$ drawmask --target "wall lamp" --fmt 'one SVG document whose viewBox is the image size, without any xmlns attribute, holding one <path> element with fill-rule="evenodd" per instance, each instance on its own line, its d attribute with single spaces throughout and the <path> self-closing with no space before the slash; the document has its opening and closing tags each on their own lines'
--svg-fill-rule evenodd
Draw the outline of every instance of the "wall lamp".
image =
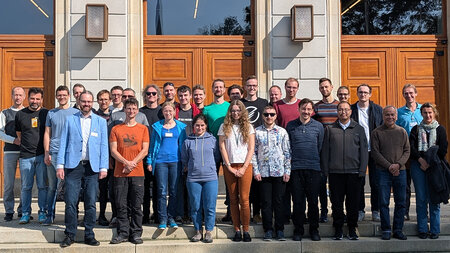
<svg viewBox="0 0 450 253">
<path fill-rule="evenodd" d="M 310 41 L 314 38 L 313 29 L 313 5 L 294 5 L 291 9 L 291 41 L 301 41 L 305 42 Z"/>
<path fill-rule="evenodd" d="M 106 42 L 108 39 L 108 7 L 104 4 L 86 4 L 85 31 L 85 37 L 87 41 L 94 42 Z"/>
</svg>

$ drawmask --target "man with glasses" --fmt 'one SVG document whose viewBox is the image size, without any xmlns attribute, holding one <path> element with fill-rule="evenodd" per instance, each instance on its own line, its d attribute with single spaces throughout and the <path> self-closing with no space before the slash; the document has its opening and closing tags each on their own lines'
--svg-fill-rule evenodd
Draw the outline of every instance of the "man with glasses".
<svg viewBox="0 0 450 253">
<path fill-rule="evenodd" d="M 3 110 L 0 114 L 0 140 L 4 141 L 3 163 L 4 183 L 4 192 L 3 199 L 5 211 L 5 215 L 4 220 L 8 222 L 13 219 L 14 211 L 14 188 L 17 166 L 19 160 L 20 150 L 20 141 L 15 131 L 15 114 L 24 108 L 23 103 L 26 97 L 25 90 L 21 87 L 14 87 L 11 92 L 13 104 L 10 108 Z M 22 207 L 20 200 L 17 210 L 19 219 L 22 215 Z"/>
<path fill-rule="evenodd" d="M 44 138 L 44 150 L 45 152 L 44 161 L 47 166 L 48 189 L 47 194 L 47 215 L 46 219 L 43 223 L 43 225 L 48 226 L 53 223 L 55 216 L 56 192 L 58 181 L 56 177 L 56 158 L 59 150 L 61 133 L 65 123 L 67 116 L 72 115 L 80 110 L 70 107 L 69 106 L 69 97 L 70 95 L 68 86 L 61 85 L 56 90 L 56 96 L 59 106 L 56 108 L 49 111 L 46 118 Z"/>
<path fill-rule="evenodd" d="M 337 119 L 337 106 L 339 103 L 333 96 L 332 92 L 333 90 L 333 86 L 331 80 L 327 78 L 321 78 L 319 81 L 319 90 L 322 95 L 322 99 L 314 105 L 314 109 L 315 113 L 314 118 L 315 119 L 323 124 L 324 128 L 334 123 Z M 327 176 L 322 175 L 321 179 L 320 192 L 319 194 L 321 210 L 320 221 L 322 223 L 328 222 L 328 216 L 327 218 L 328 210 L 327 205 L 328 205 L 327 182 Z"/>
<path fill-rule="evenodd" d="M 248 112 L 250 122 L 254 128 L 258 127 L 263 124 L 263 120 L 262 115 L 264 109 L 268 104 L 268 100 L 264 99 L 257 96 L 258 90 L 258 81 L 256 75 L 252 75 L 248 77 L 244 86 L 247 94 L 246 98 L 241 99 L 246 108 Z M 261 206 L 258 190 L 259 186 L 259 181 L 253 179 L 250 191 L 250 201 L 252 205 L 253 222 L 257 224 L 262 224 L 262 219 L 260 214 Z"/>
<path fill-rule="evenodd" d="M 349 90 L 347 86 L 340 86 L 337 91 L 337 95 L 339 100 L 339 102 L 345 101 L 349 102 L 350 96 Z"/>
<path fill-rule="evenodd" d="M 369 162 L 368 160 L 369 178 L 369 182 L 371 190 L 371 195 L 370 199 L 371 203 L 372 220 L 378 222 L 380 221 L 379 208 L 379 188 L 378 175 L 375 162 L 371 156 L 370 137 L 373 130 L 383 124 L 383 120 L 382 107 L 374 103 L 370 98 L 372 95 L 372 88 L 367 84 L 360 84 L 357 89 L 358 102 L 357 102 L 351 106 L 352 112 L 351 117 L 364 128 L 368 144 Z M 365 198 L 364 194 L 365 176 L 362 179 L 359 202 L 360 200 L 359 208 L 358 221 L 364 220 L 365 214 Z"/>
<path fill-rule="evenodd" d="M 167 102 L 171 102 L 176 106 L 178 105 L 178 101 L 177 103 L 175 99 L 176 92 L 175 85 L 171 82 L 165 82 L 163 86 L 163 92 L 165 99 L 164 103 Z M 162 102 L 161 105 L 163 104 Z"/>
<path fill-rule="evenodd" d="M 113 86 L 110 91 L 112 100 L 112 105 L 109 106 L 110 114 L 114 113 L 123 109 L 123 105 L 122 98 L 123 88 L 120 86 Z"/>
<path fill-rule="evenodd" d="M 65 209 L 65 237 L 59 246 L 67 247 L 73 244 L 77 230 L 77 215 L 76 208 L 80 191 L 81 182 L 83 178 L 85 182 L 84 197 L 84 204 L 85 212 L 84 221 L 85 225 L 84 238 L 84 243 L 93 246 L 99 246 L 100 242 L 95 239 L 94 229 L 96 218 L 96 200 L 98 188 L 98 180 L 106 177 L 108 168 L 108 136 L 106 120 L 92 113 L 93 93 L 86 91 L 80 95 L 80 100 L 81 110 L 75 114 L 68 116 L 65 123 L 61 136 L 60 148 L 57 157 L 57 177 L 62 180 L 64 179 L 66 188 L 64 197 L 66 206 Z"/>
<path fill-rule="evenodd" d="M 348 237 L 351 240 L 358 240 L 359 238 L 356 230 L 358 226 L 358 209 L 362 179 L 365 174 L 368 161 L 367 142 L 364 129 L 351 118 L 352 111 L 349 103 L 345 101 L 339 103 L 337 108 L 338 114 L 338 120 L 326 129 L 321 156 L 321 168 L 329 180 L 330 194 L 330 198 L 332 205 L 333 226 L 335 230 L 334 240 L 343 240 L 343 227 L 345 218 L 344 211 L 344 200 L 347 215 Z"/>
<path fill-rule="evenodd" d="M 159 101 L 161 98 L 161 92 L 158 86 L 154 84 L 148 84 L 144 89 L 143 96 L 145 105 L 139 109 L 140 112 L 145 114 L 149 125 L 149 136 L 151 136 L 152 126 L 157 121 L 164 119 Z M 160 222 L 157 216 L 157 203 L 156 198 L 157 190 L 157 186 L 155 178 L 153 174 L 147 170 L 144 170 L 145 176 L 144 184 L 143 209 L 143 224 L 149 224 L 151 219 L 152 220 Z M 150 202 L 153 198 L 153 203 L 152 207 L 153 211 L 153 214 L 150 219 Z M 144 168 L 148 167 L 144 159 Z"/>
<path fill-rule="evenodd" d="M 265 106 L 262 116 L 264 124 L 255 129 L 255 156 L 252 162 L 253 168 L 254 179 L 260 182 L 258 192 L 261 199 L 263 229 L 265 233 L 264 240 L 269 242 L 273 237 L 273 213 L 275 216 L 275 235 L 278 240 L 282 241 L 286 240 L 284 236 L 284 216 L 282 207 L 282 201 L 286 185 L 289 180 L 291 171 L 291 158 L 289 137 L 285 129 L 280 127 L 275 124 L 276 118 L 276 110 L 271 106 Z"/>
<path fill-rule="evenodd" d="M 239 85 L 237 84 L 233 84 L 227 89 L 227 93 L 230 100 L 230 101 L 237 100 L 241 100 L 243 97 L 244 92 L 243 88 Z"/>
<path fill-rule="evenodd" d="M 319 218 L 318 199 L 319 195 L 321 178 L 320 155 L 324 134 L 324 129 L 321 123 L 311 118 L 314 111 L 314 103 L 309 99 L 305 98 L 300 101 L 298 108 L 300 116 L 296 119 L 289 122 L 286 128 L 289 137 L 292 154 L 291 161 L 291 176 L 289 182 L 291 189 L 293 204 L 293 216 L 294 230 L 293 241 L 301 241 L 304 234 L 304 229 L 303 225 L 305 220 L 306 201 L 307 199 L 308 205 L 309 233 L 312 241 L 317 241 L 321 240 L 318 229 L 319 227 Z"/>
<path fill-rule="evenodd" d="M 398 118 L 396 124 L 404 128 L 409 136 L 412 128 L 423 120 L 423 118 L 420 112 L 421 105 L 416 100 L 417 95 L 417 91 L 416 87 L 412 84 L 406 84 L 402 89 L 402 93 L 406 103 L 406 105 L 398 109 Z M 406 164 L 406 208 L 404 220 L 410 220 L 409 211 L 410 207 L 411 189 L 411 173 L 409 160 Z"/>
</svg>

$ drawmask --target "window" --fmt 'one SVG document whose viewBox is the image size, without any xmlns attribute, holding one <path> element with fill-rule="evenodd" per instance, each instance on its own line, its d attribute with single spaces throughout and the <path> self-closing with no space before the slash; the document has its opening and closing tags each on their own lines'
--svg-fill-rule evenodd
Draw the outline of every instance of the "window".
<svg viewBox="0 0 450 253">
<path fill-rule="evenodd" d="M 413 35 L 436 34 L 442 34 L 443 30 L 442 11 L 442 0 L 341 0 L 342 34 L 347 35 Z"/>
<path fill-rule="evenodd" d="M 251 35 L 251 25 L 250 0 L 147 0 L 147 34 L 152 35 Z"/>
<path fill-rule="evenodd" d="M 1 1 L 0 6 L 0 34 L 38 34 L 51 35 L 55 32 L 53 27 L 54 21 L 53 13 L 54 7 L 54 0 L 14 0 L 10 1 Z"/>
</svg>

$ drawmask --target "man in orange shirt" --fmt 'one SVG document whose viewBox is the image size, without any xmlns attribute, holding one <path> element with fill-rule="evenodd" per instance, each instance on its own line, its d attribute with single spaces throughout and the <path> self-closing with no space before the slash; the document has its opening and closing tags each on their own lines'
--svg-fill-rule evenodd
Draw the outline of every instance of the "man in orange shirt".
<svg viewBox="0 0 450 253">
<path fill-rule="evenodd" d="M 143 213 L 141 207 L 143 199 L 144 189 L 144 169 L 142 159 L 147 156 L 149 145 L 149 137 L 148 128 L 144 125 L 136 122 L 136 116 L 139 111 L 138 102 L 135 98 L 128 98 L 124 104 L 126 119 L 122 124 L 117 125 L 112 128 L 110 136 L 110 142 L 111 156 L 116 160 L 114 171 L 114 190 L 117 212 L 117 219 L 118 223 L 117 230 L 117 236 L 110 241 L 111 244 L 118 244 L 122 242 L 129 241 L 135 244 L 139 244 L 143 243 L 141 238 L 142 232 L 142 223 Z M 128 218 L 128 209 L 130 210 L 131 222 Z"/>
</svg>

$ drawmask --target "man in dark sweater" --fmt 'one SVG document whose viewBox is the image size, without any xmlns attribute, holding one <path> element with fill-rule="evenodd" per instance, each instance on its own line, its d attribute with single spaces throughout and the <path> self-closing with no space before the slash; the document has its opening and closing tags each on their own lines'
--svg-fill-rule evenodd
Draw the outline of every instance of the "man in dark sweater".
<svg viewBox="0 0 450 253">
<path fill-rule="evenodd" d="M 151 137 L 152 125 L 156 122 L 164 118 L 161 109 L 159 102 L 161 98 L 161 92 L 158 86 L 154 84 L 150 84 L 144 88 L 143 97 L 143 101 L 145 101 L 145 105 L 138 110 L 143 113 L 144 113 L 147 119 L 149 126 L 149 134 Z M 155 177 L 148 170 L 144 170 L 145 176 L 144 185 L 143 208 L 143 224 L 150 224 L 150 202 L 151 198 L 156 199 L 156 194 L 157 190 Z M 152 217 L 153 220 L 157 221 L 160 220 L 156 217 L 157 211 L 157 201 L 153 201 L 153 211 L 154 215 Z M 144 164 L 144 168 L 146 168 L 147 164 Z"/>
<path fill-rule="evenodd" d="M 15 117 L 15 128 L 17 136 L 20 141 L 20 157 L 19 161 L 22 186 L 21 194 L 21 198 L 23 215 L 20 220 L 19 224 L 25 224 L 30 222 L 31 208 L 32 189 L 34 182 L 34 177 L 36 177 L 36 182 L 38 190 L 38 207 L 39 205 L 38 217 L 40 224 L 46 220 L 46 200 L 47 196 L 46 173 L 46 167 L 44 161 L 44 149 L 43 140 L 45 129 L 45 121 L 49 110 L 42 107 L 43 97 L 43 90 L 40 88 L 30 88 L 28 94 L 28 100 L 29 106 L 18 112 Z"/>
<path fill-rule="evenodd" d="M 288 123 L 286 129 L 288 133 L 291 146 L 292 155 L 291 162 L 291 174 L 289 182 L 291 186 L 293 203 L 293 222 L 295 227 L 293 241 L 300 241 L 304 233 L 303 223 L 305 219 L 306 201 L 307 199 L 308 205 L 309 231 L 311 240 L 315 241 L 319 241 L 320 237 L 318 229 L 319 225 L 319 219 L 318 198 L 320 187 L 321 176 L 320 155 L 324 134 L 324 130 L 321 123 L 311 118 L 314 109 L 314 103 L 310 100 L 306 98 L 299 103 L 299 109 L 300 117 Z"/>
<path fill-rule="evenodd" d="M 402 240 L 408 239 L 402 232 L 406 207 L 406 176 L 405 165 L 408 160 L 410 153 L 410 147 L 408 135 L 402 127 L 396 125 L 397 115 L 397 109 L 392 106 L 388 106 L 383 109 L 383 116 L 384 124 L 373 131 L 371 135 L 371 154 L 376 164 L 379 175 L 380 209 L 382 236 L 382 240 L 389 240 L 391 236 L 391 232 L 393 229 L 393 237 Z M 391 231 L 389 210 L 389 206 L 391 191 L 391 187 L 393 190 L 395 205 L 393 227 Z"/>
</svg>

